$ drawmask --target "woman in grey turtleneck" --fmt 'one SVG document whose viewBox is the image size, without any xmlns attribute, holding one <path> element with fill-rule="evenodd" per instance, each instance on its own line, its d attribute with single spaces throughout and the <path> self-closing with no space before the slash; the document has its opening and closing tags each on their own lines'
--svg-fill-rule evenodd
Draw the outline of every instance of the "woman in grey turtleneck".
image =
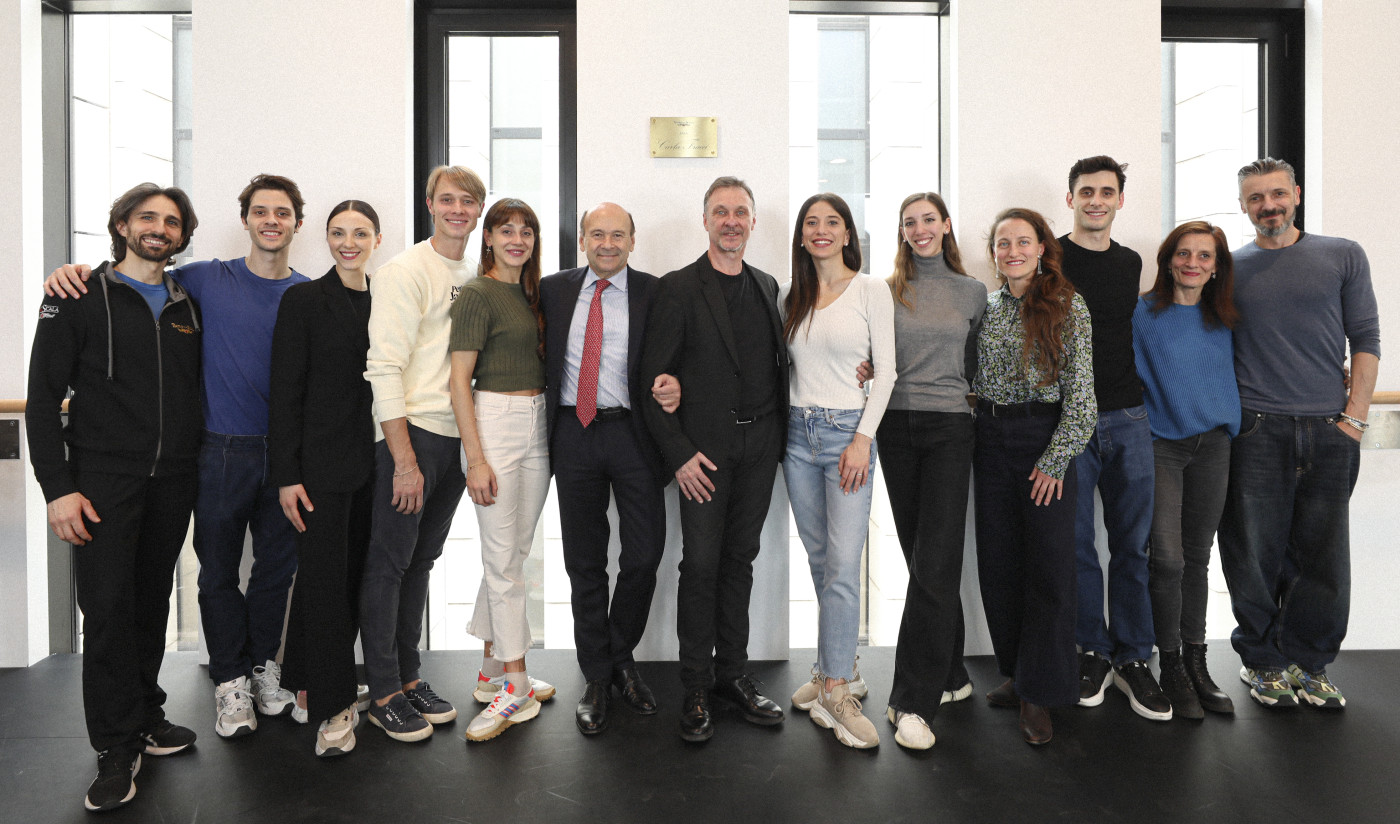
<svg viewBox="0 0 1400 824">
<path fill-rule="evenodd" d="M 897 647 L 894 680 L 886 717 L 896 725 L 896 742 L 911 749 L 931 748 L 935 738 L 929 726 L 942 703 L 968 698 L 972 685 L 962 660 L 964 629 L 960 586 L 970 471 L 973 453 L 973 421 L 967 399 L 976 367 L 976 339 L 987 301 L 987 287 L 964 272 L 946 204 L 937 193 L 910 194 L 901 205 L 898 250 L 889 283 L 895 297 L 896 384 L 876 437 L 882 448 L 882 466 L 898 536 L 909 567 L 909 581 Z"/>
</svg>

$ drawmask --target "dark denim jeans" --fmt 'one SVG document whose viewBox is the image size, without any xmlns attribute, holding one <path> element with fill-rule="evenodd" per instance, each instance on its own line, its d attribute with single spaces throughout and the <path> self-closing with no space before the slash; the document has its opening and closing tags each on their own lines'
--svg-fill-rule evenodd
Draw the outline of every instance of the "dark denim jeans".
<svg viewBox="0 0 1400 824">
<path fill-rule="evenodd" d="M 281 643 L 289 589 L 296 570 L 296 533 L 280 507 L 277 487 L 268 480 L 267 437 L 225 435 L 205 431 L 199 459 L 199 484 L 194 514 L 194 547 L 199 560 L 199 600 L 202 624 L 209 655 L 209 674 L 216 684 L 251 674 L 252 667 L 276 658 Z M 245 592 L 239 589 L 245 534 L 251 529 L 254 561 Z"/>
<path fill-rule="evenodd" d="M 1076 638 L 1081 650 L 1102 653 L 1116 665 L 1150 658 L 1154 640 L 1149 584 L 1147 545 L 1152 518 L 1155 469 L 1152 439 L 1144 405 L 1100 413 L 1094 435 L 1074 462 L 1078 481 L 1078 501 L 1075 524 L 1078 603 Z M 1104 615 L 1104 579 L 1095 540 L 1095 486 L 1103 502 L 1103 517 L 1108 540 L 1108 622 Z"/>
<path fill-rule="evenodd" d="M 1240 434 L 1232 444 L 1229 493 L 1219 535 L 1222 562 L 1238 627 L 1232 633 L 1232 643 L 1246 666 L 1258 669 L 1281 669 L 1292 662 L 1311 672 L 1323 669 L 1334 660 L 1347 630 L 1350 597 L 1349 500 L 1359 473 L 1359 444 L 1336 428 L 1336 417 L 1301 417 L 1267 414 L 1245 409 Z"/>
<path fill-rule="evenodd" d="M 1157 439 L 1153 443 L 1156 460 L 1155 499 L 1150 551 L 1151 596 L 1157 645 L 1163 651 L 1179 651 L 1183 642 L 1204 644 L 1208 589 L 1208 570 L 1212 547 L 1225 501 L 1230 465 L 1230 437 L 1222 427 L 1210 431 L 1179 440 Z"/>
</svg>

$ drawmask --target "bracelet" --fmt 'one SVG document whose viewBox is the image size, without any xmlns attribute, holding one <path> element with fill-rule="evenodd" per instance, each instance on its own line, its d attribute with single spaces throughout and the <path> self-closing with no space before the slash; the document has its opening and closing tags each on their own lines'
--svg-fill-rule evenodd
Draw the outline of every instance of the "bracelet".
<svg viewBox="0 0 1400 824">
<path fill-rule="evenodd" d="M 416 464 L 408 469 L 402 472 L 395 472 L 393 476 L 395 478 L 402 477 L 411 474 L 419 469 Z"/>
<path fill-rule="evenodd" d="M 487 465 L 487 461 L 483 461 L 474 464 L 468 463 L 467 472 L 474 468 Z"/>
<path fill-rule="evenodd" d="M 1341 419 L 1354 428 L 1361 432 L 1365 432 L 1369 427 L 1368 422 L 1349 415 L 1344 412 L 1340 413 Z"/>
</svg>

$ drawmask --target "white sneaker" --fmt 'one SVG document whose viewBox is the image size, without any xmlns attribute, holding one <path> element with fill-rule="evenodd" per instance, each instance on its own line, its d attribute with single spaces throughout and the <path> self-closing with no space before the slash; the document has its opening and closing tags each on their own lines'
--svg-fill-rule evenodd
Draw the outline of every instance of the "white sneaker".
<svg viewBox="0 0 1400 824">
<path fill-rule="evenodd" d="M 358 684 L 356 696 L 356 708 L 358 712 L 363 713 L 368 711 L 371 700 L 368 686 L 364 684 Z"/>
<path fill-rule="evenodd" d="M 504 675 L 493 678 L 488 678 L 479 670 L 477 684 L 472 696 L 478 703 L 490 704 L 503 686 L 506 680 Z M 556 692 L 555 686 L 530 676 L 530 681 L 536 702 L 545 702 L 553 698 Z"/>
<path fill-rule="evenodd" d="M 315 755 L 323 757 L 342 755 L 354 749 L 356 742 L 354 729 L 358 718 L 357 708 L 353 705 L 327 721 L 322 722 L 318 730 L 315 746 Z"/>
<path fill-rule="evenodd" d="M 295 705 L 295 695 L 280 687 L 280 665 L 270 659 L 262 666 L 253 667 L 252 690 L 254 703 L 258 712 L 265 715 L 278 716 L 289 713 Z"/>
<path fill-rule="evenodd" d="M 822 691 L 818 700 L 810 709 L 810 718 L 819 726 L 832 729 L 841 743 L 854 748 L 871 748 L 879 745 L 879 737 L 873 723 L 861 713 L 862 703 L 851 694 L 847 683 L 838 683 L 829 693 Z"/>
<path fill-rule="evenodd" d="M 510 726 L 528 721 L 538 715 L 540 705 L 534 696 L 533 690 L 526 695 L 518 696 L 513 693 L 513 685 L 507 684 L 504 688 L 498 689 L 490 704 L 477 715 L 468 726 L 465 736 L 468 741 L 484 741 L 498 736 Z"/>
<path fill-rule="evenodd" d="M 971 696 L 973 687 L 970 681 L 955 691 L 944 691 L 941 697 L 940 704 L 945 704 L 964 700 Z"/>
<path fill-rule="evenodd" d="M 822 690 L 824 678 L 819 671 L 816 665 L 812 665 L 812 679 L 797 689 L 792 696 L 792 703 L 795 709 L 809 711 L 819 698 Z M 858 699 L 864 699 L 868 693 L 868 687 L 860 673 L 857 664 L 854 668 L 853 679 L 848 682 L 849 692 Z"/>
<path fill-rule="evenodd" d="M 249 680 L 245 675 L 217 685 L 215 694 L 216 704 L 216 733 L 223 738 L 237 737 L 251 733 L 256 730 L 257 720 L 253 708 L 253 702 L 249 689 Z"/>
<path fill-rule="evenodd" d="M 923 750 L 931 748 L 935 742 L 935 737 L 925 720 L 919 715 L 914 713 L 898 712 L 892 707 L 887 707 L 886 717 L 896 728 L 895 740 L 899 745 L 911 749 Z"/>
<path fill-rule="evenodd" d="M 308 709 L 302 706 L 306 701 L 306 691 L 302 690 L 297 693 L 297 700 L 293 705 L 291 712 L 291 717 L 294 722 L 300 724 L 307 724 L 309 721 Z"/>
</svg>

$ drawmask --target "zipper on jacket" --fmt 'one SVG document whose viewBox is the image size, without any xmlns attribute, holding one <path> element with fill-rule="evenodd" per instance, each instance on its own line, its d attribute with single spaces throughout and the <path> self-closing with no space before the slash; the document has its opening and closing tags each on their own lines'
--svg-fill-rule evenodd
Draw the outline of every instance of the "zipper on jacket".
<svg viewBox="0 0 1400 824">
<path fill-rule="evenodd" d="M 163 363 L 160 324 L 160 316 L 166 307 L 162 306 L 161 313 L 156 315 L 155 322 L 157 365 L 158 391 L 158 428 L 156 449 L 150 476 L 154 478 L 158 466 L 162 450 L 163 442 L 164 391 L 163 382 Z"/>
</svg>

